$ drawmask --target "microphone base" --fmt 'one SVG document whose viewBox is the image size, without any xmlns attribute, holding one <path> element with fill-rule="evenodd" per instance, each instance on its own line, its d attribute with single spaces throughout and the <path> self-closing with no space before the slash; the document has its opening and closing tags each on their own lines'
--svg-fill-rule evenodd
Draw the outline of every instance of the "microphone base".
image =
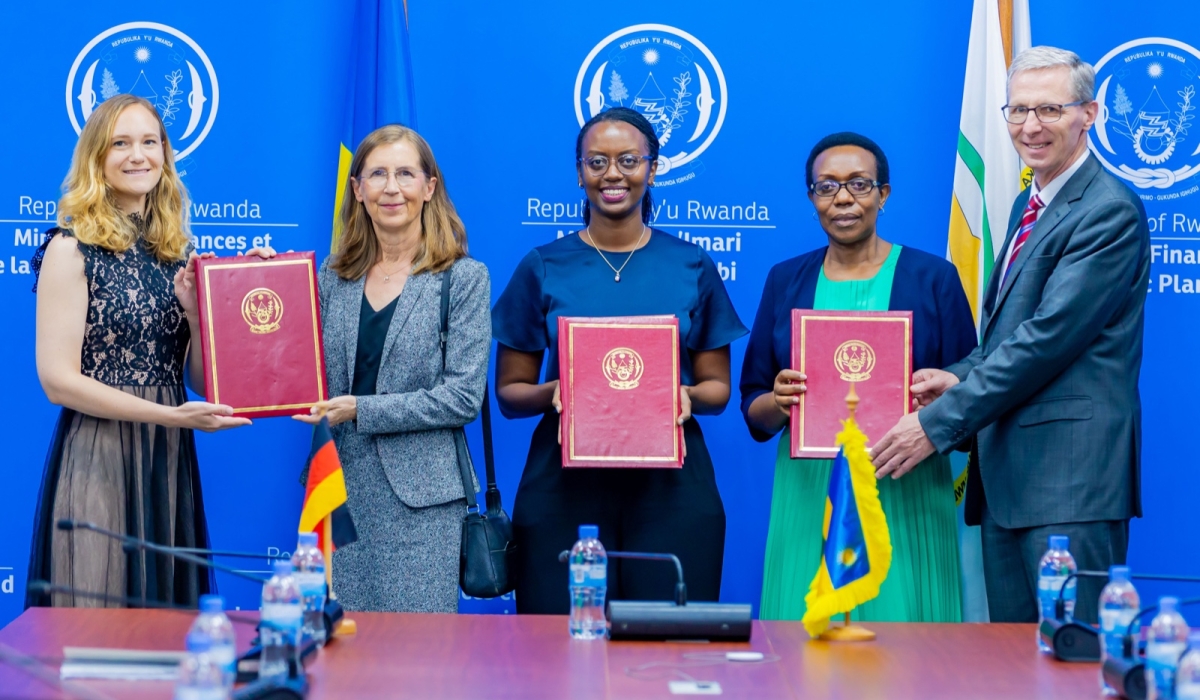
<svg viewBox="0 0 1200 700">
<path fill-rule="evenodd" d="M 610 640 L 676 640 L 749 641 L 751 634 L 751 606 L 747 604 L 736 604 L 693 602 L 680 606 L 670 602 L 622 601 L 614 600 L 609 602 Z"/>
<path fill-rule="evenodd" d="M 343 608 L 337 600 L 333 598 L 327 598 L 325 603 L 323 615 L 326 635 L 325 639 L 326 643 L 332 640 L 342 625 L 345 620 L 345 613 Z"/>
<path fill-rule="evenodd" d="M 1039 630 L 1042 640 L 1051 648 L 1056 659 L 1069 662 L 1096 662 L 1100 660 L 1100 641 L 1098 631 L 1089 625 L 1073 621 L 1065 622 L 1058 620 L 1047 619 L 1042 621 Z"/>
<path fill-rule="evenodd" d="M 232 700 L 304 700 L 308 687 L 307 678 L 302 675 L 297 678 L 256 680 L 241 688 L 234 691 L 231 696 Z"/>
<path fill-rule="evenodd" d="M 1135 659 L 1108 657 L 1102 667 L 1102 674 L 1106 684 L 1118 692 L 1121 696 L 1130 700 L 1145 700 L 1147 692 L 1144 663 L 1139 659 Z"/>
<path fill-rule="evenodd" d="M 258 678 L 258 671 L 262 653 L 262 647 L 257 642 L 236 659 L 236 683 L 249 683 L 256 682 Z M 299 665 L 294 657 L 289 660 L 289 681 L 305 678 L 305 669 L 318 656 L 319 648 L 316 642 L 310 639 L 305 639 L 301 645 L 299 655 Z"/>
</svg>

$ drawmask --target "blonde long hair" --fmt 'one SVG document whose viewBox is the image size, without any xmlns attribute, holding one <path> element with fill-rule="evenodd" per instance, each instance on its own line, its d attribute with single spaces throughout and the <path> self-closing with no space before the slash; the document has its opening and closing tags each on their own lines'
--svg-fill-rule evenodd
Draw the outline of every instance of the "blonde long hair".
<svg viewBox="0 0 1200 700">
<path fill-rule="evenodd" d="M 349 176 L 344 184 L 342 204 L 336 230 L 339 234 L 335 246 L 336 256 L 330 267 L 343 279 L 354 280 L 362 278 L 379 259 L 381 248 L 365 204 L 355 197 L 352 181 L 360 177 L 367 157 L 379 146 L 403 141 L 413 146 L 419 155 L 421 168 L 428 178 L 436 178 L 436 185 L 431 200 L 423 205 L 421 216 L 421 238 L 411 273 L 416 274 L 426 271 L 440 272 L 450 267 L 454 261 L 467 255 L 467 239 L 465 227 L 448 195 L 444 179 L 428 143 L 416 131 L 400 125 L 393 124 L 380 127 L 361 140 L 351 163 Z"/>
<path fill-rule="evenodd" d="M 126 252 L 137 242 L 139 231 L 129 217 L 118 208 L 104 175 L 104 168 L 117 118 L 128 107 L 138 105 L 148 110 L 158 123 L 163 153 L 162 173 L 158 183 L 147 195 L 144 217 L 145 229 L 142 235 L 148 249 L 161 262 L 181 261 L 189 243 L 187 193 L 176 172 L 173 151 L 159 113 L 148 100 L 129 94 L 119 94 L 102 102 L 85 124 L 74 152 L 70 169 L 63 183 L 63 195 L 58 206 L 57 224 L 63 228 L 69 228 L 79 242 L 96 246 L 115 252 Z"/>
</svg>

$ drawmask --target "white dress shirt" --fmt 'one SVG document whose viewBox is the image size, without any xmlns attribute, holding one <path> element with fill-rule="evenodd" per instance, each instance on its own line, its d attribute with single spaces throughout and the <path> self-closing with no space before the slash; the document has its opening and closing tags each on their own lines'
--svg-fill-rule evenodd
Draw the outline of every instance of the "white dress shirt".
<svg viewBox="0 0 1200 700">
<path fill-rule="evenodd" d="M 1086 148 L 1083 153 L 1069 168 L 1043 187 L 1039 186 L 1035 176 L 1031 189 L 1030 198 L 1037 196 L 1044 205 L 1036 213 L 1037 218 L 1044 214 L 1048 209 L 1053 199 L 1083 164 L 1091 152 Z M 1018 237 L 1014 236 L 1006 251 L 1001 269 L 1002 271 L 1007 270 Z M 999 299 L 1001 285 L 997 292 L 997 302 Z M 1006 280 L 1002 277 L 1002 283 Z"/>
</svg>

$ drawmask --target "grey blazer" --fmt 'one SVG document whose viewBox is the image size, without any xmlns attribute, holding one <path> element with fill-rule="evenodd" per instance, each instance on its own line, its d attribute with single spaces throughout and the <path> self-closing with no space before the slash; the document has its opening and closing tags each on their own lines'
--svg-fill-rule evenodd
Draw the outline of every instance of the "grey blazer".
<svg viewBox="0 0 1200 700">
<path fill-rule="evenodd" d="M 361 455 L 342 451 L 347 431 L 373 436 L 374 440 L 351 442 L 375 449 L 395 494 L 411 508 L 452 502 L 464 496 L 452 430 L 473 421 L 482 405 L 491 338 L 490 279 L 486 266 L 475 260 L 463 257 L 445 273 L 423 273 L 409 277 L 401 293 L 386 337 L 378 374 L 376 395 L 357 397 L 357 420 L 334 426 L 333 435 L 343 463 L 359 459 Z M 365 278 L 353 281 L 343 280 L 329 268 L 328 259 L 319 272 L 325 357 L 330 397 L 349 394 L 352 383 Z M 451 273 L 449 327 L 444 374 L 439 343 L 441 277 Z"/>
<path fill-rule="evenodd" d="M 981 322 L 981 343 L 966 359 L 947 368 L 962 381 L 917 414 L 923 427 L 938 450 L 944 453 L 977 435 L 979 478 L 968 479 L 967 521 L 978 524 L 982 502 L 977 488 L 984 487 L 987 508 L 1000 527 L 1019 528 L 1074 522 L 1122 520 L 1141 515 L 1140 490 L 1141 409 L 1138 382 L 1143 350 L 1144 307 L 1150 268 L 1149 232 L 1141 200 L 1090 155 L 1041 215 L 1014 262 L 997 299 L 1001 265 L 996 266 L 985 293 Z M 1026 189 L 1012 206 L 1005 249 L 1014 237 L 1029 195 Z"/>
</svg>

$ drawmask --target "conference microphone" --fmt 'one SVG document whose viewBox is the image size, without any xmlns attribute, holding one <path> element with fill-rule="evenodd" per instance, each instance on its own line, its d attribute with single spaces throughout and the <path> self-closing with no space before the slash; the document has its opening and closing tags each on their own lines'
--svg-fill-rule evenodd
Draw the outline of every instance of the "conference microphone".
<svg viewBox="0 0 1200 700">
<path fill-rule="evenodd" d="M 1053 619 L 1044 619 L 1039 626 L 1039 632 L 1044 643 L 1052 649 L 1054 657 L 1060 661 L 1077 662 L 1095 662 L 1101 659 L 1100 638 L 1097 628 L 1089 624 L 1066 619 L 1066 602 L 1063 595 L 1069 583 L 1076 578 L 1108 578 L 1108 572 L 1091 570 L 1082 570 L 1067 576 L 1059 591 L 1055 606 L 1055 615 Z M 1200 577 L 1159 574 L 1131 574 L 1132 579 L 1179 582 L 1200 583 Z"/>
<path fill-rule="evenodd" d="M 1144 662 L 1132 633 L 1133 626 L 1148 613 L 1158 610 L 1158 605 L 1153 605 L 1139 611 L 1130 622 L 1123 637 L 1123 653 L 1121 657 L 1110 656 L 1105 659 L 1101 669 L 1102 675 L 1107 685 L 1129 700 L 1145 700 L 1147 693 Z M 1180 600 L 1179 607 L 1200 603 L 1200 597 Z"/>
<path fill-rule="evenodd" d="M 607 607 L 611 639 L 741 641 L 749 641 L 751 634 L 751 606 L 747 604 L 688 602 L 681 561 L 674 554 L 607 551 L 607 556 L 613 558 L 673 562 L 677 573 L 674 601 L 630 601 L 608 600 Z M 567 562 L 571 553 L 565 549 L 558 557 L 560 562 Z"/>
<path fill-rule="evenodd" d="M 142 549 L 178 558 L 183 561 L 231 574 L 235 576 L 261 584 L 266 583 L 270 578 L 247 573 L 229 566 L 208 560 L 193 553 L 197 551 L 204 552 L 211 551 L 194 548 L 185 548 L 163 545 L 108 530 L 90 522 L 63 519 L 56 522 L 56 528 L 64 531 L 81 530 L 91 531 L 122 542 L 125 552 L 134 553 Z M 323 617 L 327 640 L 332 640 L 344 617 L 344 610 L 333 596 L 326 596 Z M 287 559 L 287 557 L 268 556 L 267 558 Z M 264 556 L 255 554 L 253 558 L 261 558 Z"/>
<path fill-rule="evenodd" d="M 299 659 L 289 657 L 289 673 L 286 679 L 257 679 L 258 655 L 253 654 L 257 650 L 261 655 L 261 647 L 255 647 L 237 658 L 237 681 L 247 684 L 232 694 L 232 700 L 303 700 L 307 691 L 307 680 L 303 670 L 317 655 L 319 648 L 315 641 L 309 640 L 300 648 Z M 136 598 L 89 591 L 74 587 L 52 584 L 43 580 L 30 580 L 27 585 L 27 589 L 42 595 L 65 594 L 81 598 L 125 605 L 190 613 L 196 612 L 193 608 L 160 601 L 143 601 Z M 256 618 L 227 611 L 226 615 L 231 621 L 271 628 L 273 624 Z"/>
</svg>

